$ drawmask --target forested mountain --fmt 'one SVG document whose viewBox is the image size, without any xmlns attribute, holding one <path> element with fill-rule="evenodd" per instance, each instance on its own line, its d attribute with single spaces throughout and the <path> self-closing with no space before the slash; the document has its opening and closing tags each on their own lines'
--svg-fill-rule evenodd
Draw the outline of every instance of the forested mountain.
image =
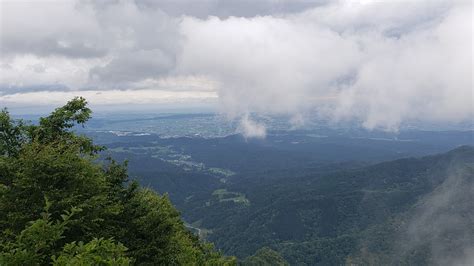
<svg viewBox="0 0 474 266">
<path fill-rule="evenodd" d="M 393 263 L 434 264 L 433 260 L 438 261 L 445 246 L 431 247 L 435 241 L 414 244 L 415 240 L 405 238 L 417 222 L 421 207 L 438 197 L 437 193 L 450 184 L 463 184 L 463 188 L 472 188 L 470 164 L 474 163 L 472 147 L 460 145 L 473 143 L 473 131 L 434 132 L 414 131 L 400 134 L 398 138 L 375 138 L 362 132 L 348 133 L 335 132 L 327 137 L 315 136 L 315 132 L 280 132 L 269 134 L 265 140 L 244 139 L 238 136 L 229 136 L 222 138 L 161 138 L 155 135 L 135 135 L 116 136 L 106 133 L 92 132 L 96 137 L 107 143 L 110 154 L 117 158 L 130 160 L 130 172 L 143 184 L 161 192 L 167 192 L 182 214 L 188 226 L 202 238 L 212 242 L 223 252 L 243 259 L 257 254 L 257 250 L 268 248 L 279 253 L 289 263 L 299 265 L 327 265 L 351 263 L 380 265 Z M 472 212 L 465 206 L 460 216 L 461 232 L 469 232 L 473 223 L 467 219 Z M 471 197 L 472 192 L 464 192 L 459 200 L 469 207 L 467 197 Z M 466 257 L 462 254 L 448 252 L 445 258 Z M 473 247 L 463 242 L 474 241 L 473 237 L 468 237 L 457 245 Z M 447 216 L 434 210 L 437 215 Z M 448 228 L 441 235 L 448 234 Z"/>
<path fill-rule="evenodd" d="M 248 140 L 235 136 L 220 138 L 162 138 L 153 135 L 113 136 L 107 133 L 86 132 L 108 147 L 95 145 L 90 138 L 76 133 L 74 126 L 84 124 L 91 114 L 84 99 L 77 98 L 34 124 L 12 119 L 5 109 L 0 116 L 0 265 L 46 264 L 63 265 L 91 264 L 136 265 L 302 265 L 468 265 L 473 261 L 474 249 L 474 147 L 462 146 L 437 155 L 421 156 L 472 141 L 472 132 L 426 133 L 411 133 L 411 141 L 344 137 L 314 137 L 306 133 L 270 135 L 266 140 Z M 232 257 L 224 257 L 203 240 L 215 244 L 219 251 Z M 412 157 L 381 162 L 380 161 L 408 156 Z M 160 197 L 155 191 L 170 193 Z M 129 160 L 129 165 L 116 162 Z M 180 210 L 184 221 L 173 204 Z"/>
<path fill-rule="evenodd" d="M 173 265 L 235 265 L 235 258 L 226 258 L 214 251 L 211 245 L 201 243 L 196 236 L 186 229 L 178 213 L 166 196 L 161 196 L 149 189 L 142 188 L 135 182 L 128 181 L 126 164 L 119 164 L 109 158 L 102 164 L 97 164 L 97 154 L 103 147 L 94 145 L 91 139 L 76 134 L 70 130 L 75 124 L 83 124 L 89 119 L 91 112 L 83 98 L 76 98 L 39 121 L 38 125 L 30 125 L 18 120 L 13 120 L 5 109 L 0 114 L 0 265 Z"/>
<path fill-rule="evenodd" d="M 108 138 L 109 151 L 115 158 L 130 159 L 130 172 L 143 184 L 162 192 L 168 192 L 172 200 L 180 210 L 189 227 L 201 237 L 210 241 L 228 255 L 235 255 L 242 259 L 256 255 L 258 250 L 269 248 L 279 253 L 289 263 L 297 265 L 329 265 L 349 263 L 378 265 L 403 263 L 420 264 L 441 264 L 439 253 L 449 262 L 468 256 L 458 252 L 465 248 L 469 249 L 473 237 L 465 237 L 459 242 L 454 241 L 448 245 L 463 247 L 448 251 L 445 242 L 419 236 L 426 242 L 408 238 L 416 235 L 413 228 L 431 228 L 427 226 L 414 226 L 419 223 L 429 224 L 431 220 L 417 220 L 421 213 L 426 212 L 442 191 L 464 188 L 472 190 L 459 193 L 462 210 L 454 207 L 448 216 L 456 218 L 462 225 L 459 232 L 465 233 L 472 229 L 470 205 L 473 185 L 470 165 L 474 162 L 473 147 L 462 145 L 449 152 L 423 157 L 419 156 L 450 149 L 462 143 L 472 143 L 472 132 L 414 132 L 409 134 L 411 141 L 383 139 L 366 139 L 343 137 L 312 138 L 305 135 L 269 135 L 266 140 L 245 140 L 235 136 L 214 139 L 188 138 L 162 139 L 154 135 L 109 137 L 98 133 L 99 138 Z M 453 234 L 447 226 L 437 226 L 444 229 L 439 234 L 424 232 L 438 238 Z M 446 217 L 448 209 L 431 209 L 432 215 Z M 410 156 L 415 156 L 386 162 L 379 161 Z M 457 239 L 455 232 L 449 239 Z"/>
<path fill-rule="evenodd" d="M 223 201 L 215 197 L 188 213 L 186 217 L 190 222 L 198 218 L 200 226 L 213 230 L 207 237 L 226 253 L 244 257 L 263 246 L 268 246 L 281 253 L 286 260 L 295 265 L 337 265 L 347 263 L 374 264 L 413 264 L 420 265 L 435 264 L 446 265 L 458 258 L 464 258 L 472 253 L 474 237 L 473 211 L 474 205 L 474 147 L 464 146 L 447 153 L 429 157 L 401 159 L 352 170 L 345 170 L 328 173 L 309 173 L 298 177 L 274 179 L 249 178 L 244 181 L 236 181 L 228 187 L 228 191 L 237 191 L 248 199 L 248 205 L 233 201 Z"/>
</svg>

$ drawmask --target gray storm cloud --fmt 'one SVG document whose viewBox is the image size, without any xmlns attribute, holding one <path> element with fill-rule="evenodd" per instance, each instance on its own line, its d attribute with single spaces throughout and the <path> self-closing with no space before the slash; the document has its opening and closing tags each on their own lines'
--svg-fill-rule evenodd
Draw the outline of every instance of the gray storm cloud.
<svg viewBox="0 0 474 266">
<path fill-rule="evenodd" d="M 259 128 L 263 126 L 250 119 L 248 114 L 282 114 L 297 119 L 301 125 L 308 116 L 320 115 L 338 121 L 359 121 L 364 127 L 397 130 L 405 121 L 459 122 L 471 119 L 473 115 L 472 68 L 472 4 L 468 1 L 398 1 L 384 2 L 354 1 L 258 1 L 255 8 L 244 1 L 207 1 L 197 4 L 193 1 L 142 1 L 68 1 L 52 4 L 5 1 L 1 3 L 2 15 L 0 95 L 33 91 L 50 86 L 53 92 L 62 87 L 72 90 L 148 89 L 190 91 L 206 91 L 213 90 L 217 93 L 221 112 L 233 119 L 240 119 L 243 129 L 247 124 Z M 200 84 L 213 84 L 208 89 L 185 81 L 200 79 Z M 159 87 L 173 79 L 178 86 Z"/>
</svg>

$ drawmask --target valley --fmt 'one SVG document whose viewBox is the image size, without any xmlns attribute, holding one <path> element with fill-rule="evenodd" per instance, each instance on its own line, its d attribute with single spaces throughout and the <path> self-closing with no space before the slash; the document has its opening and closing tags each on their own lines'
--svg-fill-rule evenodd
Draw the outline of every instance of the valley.
<svg viewBox="0 0 474 266">
<path fill-rule="evenodd" d="M 246 139 L 239 135 L 203 138 L 199 136 L 164 137 L 157 134 L 102 132 L 91 130 L 85 132 L 109 147 L 103 154 L 121 160 L 129 160 L 129 173 L 142 184 L 162 193 L 166 193 L 181 212 L 187 227 L 203 240 L 213 242 L 224 254 L 245 258 L 265 247 L 276 251 L 292 265 L 331 265 L 357 262 L 364 264 L 369 261 L 381 263 L 410 263 L 429 260 L 433 255 L 428 242 L 402 254 L 397 245 L 408 229 L 404 227 L 414 217 L 412 213 L 423 200 L 431 195 L 448 180 L 449 171 L 458 167 L 462 169 L 467 188 L 473 186 L 470 168 L 474 162 L 474 149 L 463 145 L 472 143 L 473 131 L 403 131 L 395 136 L 369 131 L 348 131 L 326 128 L 323 136 L 316 130 L 274 130 L 264 139 Z"/>
</svg>

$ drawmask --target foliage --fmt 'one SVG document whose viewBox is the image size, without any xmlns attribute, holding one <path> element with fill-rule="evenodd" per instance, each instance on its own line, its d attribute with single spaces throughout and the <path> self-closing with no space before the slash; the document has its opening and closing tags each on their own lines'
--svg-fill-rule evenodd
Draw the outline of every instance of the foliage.
<svg viewBox="0 0 474 266">
<path fill-rule="evenodd" d="M 117 265 L 123 266 L 131 264 L 132 260 L 125 256 L 127 249 L 125 246 L 120 243 L 116 244 L 110 239 L 106 240 L 102 238 L 99 239 L 95 238 L 86 244 L 82 242 L 78 243 L 74 242 L 66 244 L 57 258 L 53 257 L 53 265 L 58 266 L 88 265 Z"/>
<path fill-rule="evenodd" d="M 20 234 L 16 236 L 14 241 L 2 243 L 2 251 L 0 255 L 0 265 L 28 265 L 40 263 L 41 264 L 47 264 L 50 260 L 50 255 L 55 253 L 56 246 L 60 240 L 64 238 L 63 235 L 67 225 L 74 214 L 80 211 L 80 209 L 73 209 L 61 216 L 62 220 L 60 221 L 52 222 L 50 218 L 49 208 L 51 207 L 51 203 L 47 200 L 46 203 L 45 212 L 42 213 L 42 217 L 30 223 Z"/>
<path fill-rule="evenodd" d="M 287 261 L 283 259 L 283 257 L 277 252 L 267 247 L 260 248 L 262 249 L 257 250 L 255 254 L 246 258 L 241 264 L 245 266 L 267 266 L 271 265 L 280 266 L 285 266 L 289 265 Z"/>
<path fill-rule="evenodd" d="M 91 139 L 77 134 L 72 130 L 74 126 L 84 124 L 90 118 L 91 112 L 83 98 L 75 98 L 62 107 L 57 108 L 49 117 L 41 118 L 38 125 L 29 125 L 23 122 L 11 119 L 8 112 L 4 109 L 0 114 L 0 227 L 0 251 L 3 264 L 50 264 L 67 265 L 67 260 L 82 265 L 94 264 L 123 265 L 131 263 L 147 265 L 166 264 L 234 264 L 235 258 L 224 258 L 213 250 L 211 246 L 202 243 L 185 228 L 178 213 L 166 196 L 160 196 L 150 190 L 141 188 L 134 182 L 129 182 L 126 163 L 120 164 L 110 158 L 102 165 L 97 163 L 97 154 L 103 147 L 95 145 Z M 47 199 L 46 208 L 43 199 Z"/>
<path fill-rule="evenodd" d="M 10 116 L 7 110 L 3 109 L 0 113 L 0 155 L 7 156 L 11 156 L 16 155 L 23 141 L 26 136 L 21 133 L 25 130 L 25 126 L 22 121 L 13 121 Z"/>
</svg>

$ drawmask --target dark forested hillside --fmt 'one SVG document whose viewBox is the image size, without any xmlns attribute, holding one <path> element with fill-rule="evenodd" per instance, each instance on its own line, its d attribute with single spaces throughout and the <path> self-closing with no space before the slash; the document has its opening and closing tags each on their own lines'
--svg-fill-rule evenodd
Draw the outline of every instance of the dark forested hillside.
<svg viewBox="0 0 474 266">
<path fill-rule="evenodd" d="M 433 264 L 431 260 L 440 258 L 431 248 L 431 242 L 404 247 L 403 243 L 417 242 L 403 239 L 408 233 L 419 212 L 417 206 L 434 197 L 434 193 L 454 179 L 472 189 L 472 179 L 462 179 L 472 175 L 468 167 L 474 162 L 473 147 L 463 146 L 442 154 L 422 157 L 418 156 L 455 147 L 460 143 L 472 143 L 472 132 L 422 132 L 406 134 L 414 141 L 395 141 L 375 139 L 362 139 L 345 137 L 312 138 L 305 135 L 289 134 L 270 135 L 266 140 L 245 140 L 237 136 L 211 139 L 193 138 L 181 138 L 161 139 L 157 135 L 109 137 L 109 151 L 115 158 L 130 159 L 130 172 L 143 184 L 162 192 L 168 192 L 172 200 L 182 213 L 188 227 L 228 255 L 235 255 L 242 259 L 253 255 L 262 248 L 270 248 L 283 256 L 286 261 L 299 265 L 328 265 L 348 263 L 371 264 L 404 263 Z M 416 156 L 380 163 L 382 159 L 400 158 L 409 155 Z M 461 219 L 463 223 L 472 226 L 472 222 Z M 457 244 L 469 247 L 465 242 Z M 467 197 L 473 193 L 463 193 Z M 98 134 L 103 139 L 105 134 Z"/>
<path fill-rule="evenodd" d="M 236 261 L 232 258 L 226 258 L 214 251 L 211 245 L 201 243 L 184 225 L 178 212 L 166 196 L 161 196 L 149 189 L 139 187 L 137 183 L 128 181 L 126 165 L 117 163 L 111 158 L 98 165 L 96 155 L 103 147 L 94 145 L 91 139 L 76 134 L 70 130 L 75 124 L 83 124 L 89 119 L 91 112 L 83 98 L 76 98 L 39 121 L 38 125 L 30 125 L 18 120 L 12 120 L 8 112 L 3 109 L 0 114 L 0 265 L 205 265 L 233 265 Z"/>
<path fill-rule="evenodd" d="M 472 248 L 474 239 L 473 209 L 474 181 L 474 147 L 464 146 L 444 154 L 419 158 L 402 159 L 354 170 L 337 171 L 332 173 L 317 173 L 282 179 L 247 179 L 243 182 L 236 181 L 227 189 L 244 194 L 250 203 L 246 206 L 233 202 L 212 201 L 208 208 L 204 204 L 186 217 L 191 220 L 202 217 L 199 224 L 203 227 L 213 229 L 208 238 L 227 253 L 245 257 L 260 247 L 268 246 L 280 252 L 289 263 L 313 265 L 317 264 L 330 265 L 342 264 L 347 262 L 372 263 L 377 265 L 400 262 L 412 264 L 444 264 L 435 261 L 441 252 L 445 252 L 444 259 L 463 257 L 462 250 Z M 422 238 L 431 235 L 432 229 L 438 231 L 434 241 Z M 440 201 L 441 197 L 452 199 L 452 203 Z M 439 215 L 447 221 L 436 221 Z M 418 240 L 412 239 L 416 234 L 420 234 Z M 445 243 L 438 241 L 444 237 Z M 443 225 L 434 228 L 436 223 Z M 450 216 L 454 221 L 446 220 Z"/>
<path fill-rule="evenodd" d="M 162 138 L 156 135 L 131 134 L 122 136 L 101 132 L 88 132 L 111 147 L 107 152 L 117 158 L 130 160 L 130 173 L 143 184 L 161 192 L 166 192 L 182 214 L 187 226 L 201 238 L 214 243 L 224 254 L 235 255 L 243 261 L 261 261 L 259 255 L 271 257 L 276 253 L 292 265 L 338 265 L 346 263 L 381 265 L 379 264 L 443 264 L 455 262 L 454 258 L 468 258 L 469 252 L 461 254 L 459 250 L 470 250 L 474 237 L 461 237 L 459 233 L 472 232 L 472 190 L 473 186 L 471 165 L 474 161 L 473 147 L 459 145 L 473 143 L 473 134 L 469 131 L 435 132 L 403 132 L 396 138 L 388 136 L 375 137 L 361 131 L 348 133 L 339 132 L 323 137 L 312 132 L 277 132 L 262 140 L 247 140 L 235 135 L 222 138 Z M 464 191 L 451 200 L 463 208 L 442 206 L 439 210 L 431 206 L 450 189 Z M 443 229 L 439 232 L 427 225 L 438 218 L 443 221 L 456 216 L 454 223 L 461 229 L 455 233 L 443 222 L 436 227 Z"/>
</svg>

